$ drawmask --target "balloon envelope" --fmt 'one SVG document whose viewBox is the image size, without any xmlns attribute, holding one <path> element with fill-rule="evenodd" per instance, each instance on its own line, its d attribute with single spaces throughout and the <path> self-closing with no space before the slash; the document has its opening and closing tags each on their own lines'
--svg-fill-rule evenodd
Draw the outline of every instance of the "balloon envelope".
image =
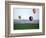
<svg viewBox="0 0 46 38">
<path fill-rule="evenodd" d="M 33 19 L 32 15 L 31 17 L 30 15 L 29 20 L 32 21 Z"/>
<path fill-rule="evenodd" d="M 33 13 L 35 14 L 36 13 L 36 9 L 33 9 Z"/>
</svg>

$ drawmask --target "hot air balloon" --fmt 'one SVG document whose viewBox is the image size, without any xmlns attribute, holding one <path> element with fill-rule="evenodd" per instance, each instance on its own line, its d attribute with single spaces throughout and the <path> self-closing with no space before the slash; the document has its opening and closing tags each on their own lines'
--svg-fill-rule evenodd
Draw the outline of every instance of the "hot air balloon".
<svg viewBox="0 0 46 38">
<path fill-rule="evenodd" d="M 19 19 L 21 19 L 21 16 L 18 16 Z"/>
<path fill-rule="evenodd" d="M 33 19 L 32 15 L 31 17 L 30 15 L 29 20 L 32 21 Z"/>
<path fill-rule="evenodd" d="M 34 7 L 33 9 L 33 13 L 35 14 L 36 13 L 36 9 Z"/>
</svg>

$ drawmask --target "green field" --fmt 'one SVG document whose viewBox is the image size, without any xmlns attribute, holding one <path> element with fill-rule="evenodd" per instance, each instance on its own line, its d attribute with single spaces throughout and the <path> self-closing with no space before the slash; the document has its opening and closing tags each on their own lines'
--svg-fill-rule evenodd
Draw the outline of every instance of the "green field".
<svg viewBox="0 0 46 38">
<path fill-rule="evenodd" d="M 39 29 L 39 24 L 33 24 L 29 23 L 31 24 L 27 23 L 29 24 L 25 23 L 27 24 L 14 24 L 14 30 L 18 30 L 27 29 Z"/>
</svg>

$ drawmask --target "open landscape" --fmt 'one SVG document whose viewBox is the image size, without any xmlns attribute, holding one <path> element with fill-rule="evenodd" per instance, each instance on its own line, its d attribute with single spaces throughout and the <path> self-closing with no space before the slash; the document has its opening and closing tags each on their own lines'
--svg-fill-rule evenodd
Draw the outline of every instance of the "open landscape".
<svg viewBox="0 0 46 38">
<path fill-rule="evenodd" d="M 15 28 L 12 29 L 16 30 L 20 30 L 24 29 L 22 30 L 27 29 L 39 29 L 39 9 L 37 8 L 14 8 L 13 11 L 13 25 L 14 23 L 13 27 Z"/>
<path fill-rule="evenodd" d="M 26 20 L 14 20 L 14 30 L 18 30 L 21 29 L 19 30 L 24 29 L 22 30 L 27 29 L 39 29 L 39 20 L 32 20 L 34 21 Z"/>
</svg>

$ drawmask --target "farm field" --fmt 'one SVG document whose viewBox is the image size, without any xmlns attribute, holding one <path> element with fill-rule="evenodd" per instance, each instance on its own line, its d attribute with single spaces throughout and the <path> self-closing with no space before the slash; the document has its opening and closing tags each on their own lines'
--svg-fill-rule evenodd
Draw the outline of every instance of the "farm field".
<svg viewBox="0 0 46 38">
<path fill-rule="evenodd" d="M 18 23 L 20 24 L 14 24 L 14 30 L 20 30 L 23 29 L 21 30 L 28 29 L 39 29 L 39 24 L 35 24 L 27 23 L 22 24 Z"/>
</svg>

